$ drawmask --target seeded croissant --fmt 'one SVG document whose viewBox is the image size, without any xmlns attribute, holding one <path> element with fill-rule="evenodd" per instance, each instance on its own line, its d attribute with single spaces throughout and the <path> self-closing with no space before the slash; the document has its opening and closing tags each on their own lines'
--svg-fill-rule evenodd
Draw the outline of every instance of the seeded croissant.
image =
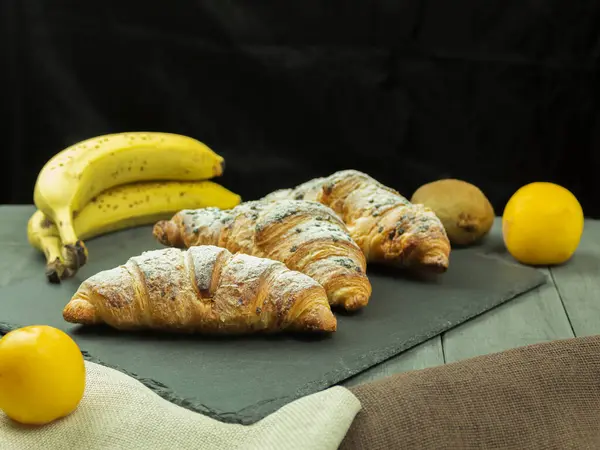
<svg viewBox="0 0 600 450">
<path fill-rule="evenodd" d="M 145 252 L 129 259 L 126 264 L 97 274 L 83 282 L 63 311 L 63 317 L 67 322 L 91 325 L 103 323 L 121 330 L 150 329 L 178 332 L 218 334 L 235 334 L 290 331 L 307 332 L 332 332 L 336 330 L 336 318 L 332 313 L 323 287 L 307 276 L 291 270 L 279 262 L 243 254 L 233 254 L 225 249 L 214 246 L 199 246 L 184 250 L 170 248 Z"/>
<path fill-rule="evenodd" d="M 229 210 L 210 208 L 179 211 L 171 220 L 159 222 L 154 226 L 153 235 L 164 245 L 186 248 L 198 245 L 215 245 L 226 248 L 232 252 L 239 252 L 280 261 L 290 269 L 304 273 L 322 285 L 327 293 L 330 305 L 343 307 L 347 310 L 356 310 L 367 305 L 371 292 L 371 286 L 366 274 L 366 259 L 358 246 L 351 238 L 344 224 L 332 210 L 317 202 L 290 200 L 272 202 L 247 201 Z"/>
<path fill-rule="evenodd" d="M 355 170 L 342 170 L 327 177 L 313 179 L 294 188 L 275 191 L 264 198 L 265 201 L 279 201 L 283 199 L 311 200 L 319 202 L 333 209 L 345 223 L 354 241 L 360 246 L 368 262 L 377 262 L 424 269 L 436 272 L 444 272 L 449 266 L 450 243 L 443 225 L 431 209 L 419 204 L 412 204 L 396 191 L 382 184 L 366 174 Z"/>
</svg>

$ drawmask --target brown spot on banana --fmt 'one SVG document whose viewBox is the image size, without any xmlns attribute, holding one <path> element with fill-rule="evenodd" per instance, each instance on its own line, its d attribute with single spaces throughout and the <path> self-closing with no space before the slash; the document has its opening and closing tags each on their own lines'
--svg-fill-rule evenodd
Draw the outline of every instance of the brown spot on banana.
<svg viewBox="0 0 600 450">
<path fill-rule="evenodd" d="M 51 228 L 53 225 L 52 221 L 47 217 L 45 215 L 44 218 L 41 222 L 40 225 L 41 228 L 46 229 Z"/>
</svg>

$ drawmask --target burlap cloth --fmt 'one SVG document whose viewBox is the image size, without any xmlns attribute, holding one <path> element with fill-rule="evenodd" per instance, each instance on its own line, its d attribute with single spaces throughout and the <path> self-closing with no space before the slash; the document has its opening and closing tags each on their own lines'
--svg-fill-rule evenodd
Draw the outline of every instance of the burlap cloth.
<svg viewBox="0 0 600 450">
<path fill-rule="evenodd" d="M 557 341 L 525 347 L 463 361 L 440 367 L 401 374 L 370 384 L 351 389 L 361 402 L 362 407 L 341 446 L 341 450 L 437 449 L 600 449 L 600 336 L 595 336 Z"/>
<path fill-rule="evenodd" d="M 421 449 L 600 449 L 600 335 L 535 345 L 471 359 L 439 367 L 399 374 L 377 382 L 346 389 L 337 387 L 298 400 L 252 426 L 224 424 L 174 405 L 163 399 L 134 379 L 114 370 L 88 363 L 89 382 L 84 399 L 78 411 L 66 419 L 49 426 L 36 429 L 25 429 L 0 416 L 0 449 L 124 449 L 249 449 L 334 449 L 341 442 L 341 450 Z"/>
</svg>

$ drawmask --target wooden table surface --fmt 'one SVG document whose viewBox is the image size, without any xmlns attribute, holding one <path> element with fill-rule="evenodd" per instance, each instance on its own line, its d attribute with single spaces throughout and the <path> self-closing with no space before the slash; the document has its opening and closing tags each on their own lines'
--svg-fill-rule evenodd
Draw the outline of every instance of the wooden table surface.
<svg viewBox="0 0 600 450">
<path fill-rule="evenodd" d="M 345 385 L 353 385 L 400 372 L 439 365 L 483 354 L 491 353 L 525 345 L 576 336 L 600 334 L 600 247 L 600 221 L 586 220 L 583 238 L 575 255 L 566 265 L 543 270 L 548 276 L 547 283 L 453 329 L 375 367 L 347 381 Z M 40 276 L 39 267 L 32 267 L 28 262 L 36 251 L 28 245 L 26 234 L 27 220 L 34 210 L 33 206 L 0 206 L 0 243 L 2 250 L 0 258 L 0 286 L 13 282 Z M 493 230 L 481 246 L 482 252 L 512 261 L 502 244 L 500 222 L 497 218 Z"/>
</svg>

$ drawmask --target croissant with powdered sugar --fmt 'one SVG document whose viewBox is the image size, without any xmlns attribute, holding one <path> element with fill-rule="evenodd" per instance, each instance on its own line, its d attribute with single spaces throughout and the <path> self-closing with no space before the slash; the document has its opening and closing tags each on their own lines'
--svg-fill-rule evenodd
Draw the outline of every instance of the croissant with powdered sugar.
<svg viewBox="0 0 600 450">
<path fill-rule="evenodd" d="M 98 273 L 83 282 L 63 311 L 63 317 L 68 322 L 90 325 L 103 323 L 120 330 L 150 329 L 177 332 L 217 334 L 236 334 L 289 331 L 306 332 L 334 332 L 338 323 L 330 308 L 324 289 L 308 276 L 288 269 L 283 263 L 243 254 L 232 254 L 226 249 L 214 246 L 199 246 L 184 250 L 170 248 L 145 252 L 128 260 L 126 264 Z"/>
<path fill-rule="evenodd" d="M 317 202 L 292 200 L 283 200 L 274 202 L 256 201 L 245 202 L 229 210 L 210 208 L 179 211 L 171 220 L 155 223 L 153 235 L 164 245 L 183 248 L 190 248 L 197 245 L 216 245 L 232 251 L 280 261 L 291 269 L 308 275 L 324 287 L 331 306 L 340 306 L 347 310 L 356 310 L 367 305 L 372 289 L 366 274 L 366 260 L 358 245 L 354 242 L 342 220 L 330 209 Z"/>
<path fill-rule="evenodd" d="M 419 204 L 413 204 L 395 190 L 386 186 L 364 173 L 354 170 L 343 170 L 326 177 L 314 179 L 290 189 L 278 190 L 266 196 L 263 200 L 276 202 L 286 199 L 308 200 L 319 202 L 333 209 L 346 225 L 352 238 L 361 248 L 368 262 L 377 262 L 424 269 L 435 272 L 444 272 L 448 267 L 451 247 L 443 224 L 431 209 Z"/>
</svg>

